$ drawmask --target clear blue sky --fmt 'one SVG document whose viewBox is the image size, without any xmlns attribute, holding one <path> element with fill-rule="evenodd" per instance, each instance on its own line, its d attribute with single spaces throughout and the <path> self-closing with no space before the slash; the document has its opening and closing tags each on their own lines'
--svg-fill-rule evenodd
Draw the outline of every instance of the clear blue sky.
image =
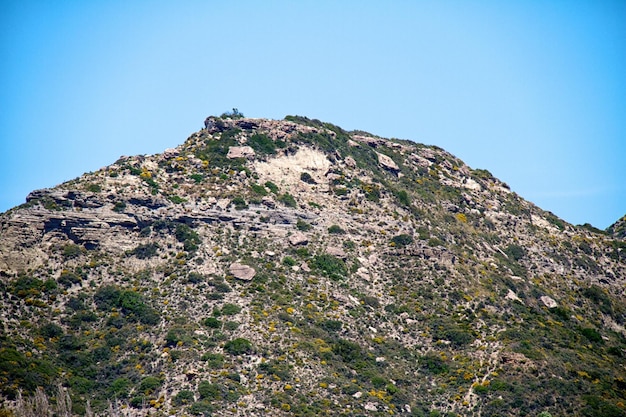
<svg viewBox="0 0 626 417">
<path fill-rule="evenodd" d="M 354 129 L 440 146 L 475 168 L 488 169 L 521 196 L 575 224 L 589 223 L 604 229 L 626 212 L 626 2 L 617 0 L 489 1 L 323 1 L 229 1 L 5 0 L 0 2 L 0 212 L 22 203 L 30 190 L 49 187 L 115 162 L 120 155 L 157 153 L 181 143 L 201 127 L 204 117 L 237 108 L 249 117 L 279 118 L 292 113 L 331 122 L 349 130 Z"/>
</svg>

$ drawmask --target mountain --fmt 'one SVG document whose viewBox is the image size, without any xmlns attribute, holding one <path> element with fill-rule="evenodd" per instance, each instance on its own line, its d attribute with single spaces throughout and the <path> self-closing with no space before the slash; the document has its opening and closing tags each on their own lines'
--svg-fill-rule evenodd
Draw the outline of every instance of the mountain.
<svg viewBox="0 0 626 417">
<path fill-rule="evenodd" d="M 176 148 L 155 155 L 123 157 L 109 166 L 54 187 L 30 193 L 26 203 L 0 215 L 0 270 L 2 330 L 0 337 L 0 415 L 33 415 L 55 409 L 58 415 L 375 416 L 626 416 L 626 243 L 622 219 L 606 232 L 587 226 L 573 226 L 518 196 L 487 170 L 474 169 L 438 147 L 379 137 L 362 131 L 348 132 L 334 125 L 294 115 L 281 120 L 249 119 L 235 113 L 206 119 L 205 127 Z"/>
</svg>

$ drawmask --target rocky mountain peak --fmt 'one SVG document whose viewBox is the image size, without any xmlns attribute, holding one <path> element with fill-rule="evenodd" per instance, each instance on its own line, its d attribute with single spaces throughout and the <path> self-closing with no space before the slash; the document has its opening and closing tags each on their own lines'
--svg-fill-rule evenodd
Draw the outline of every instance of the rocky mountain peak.
<svg viewBox="0 0 626 417">
<path fill-rule="evenodd" d="M 155 155 L 124 156 L 109 166 L 53 188 L 31 192 L 26 203 L 0 215 L 0 275 L 3 292 L 3 330 L 0 348 L 0 387 L 6 408 L 19 406 L 18 395 L 55 395 L 55 388 L 72 396 L 75 414 L 84 415 L 90 406 L 101 415 L 307 415 L 330 414 L 359 415 L 531 415 L 536 414 L 623 415 L 626 335 L 626 303 L 624 297 L 626 245 L 617 222 L 610 233 L 572 225 L 522 199 L 485 169 L 473 169 L 441 148 L 344 130 L 328 123 L 297 116 L 276 120 L 246 118 L 237 113 L 222 117 L 207 117 L 202 128 L 179 146 Z"/>
</svg>

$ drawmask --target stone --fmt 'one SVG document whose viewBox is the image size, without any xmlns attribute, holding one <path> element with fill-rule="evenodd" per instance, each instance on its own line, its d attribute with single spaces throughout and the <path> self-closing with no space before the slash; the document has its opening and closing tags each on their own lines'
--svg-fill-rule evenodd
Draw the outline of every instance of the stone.
<svg viewBox="0 0 626 417">
<path fill-rule="evenodd" d="M 255 152 L 253 148 L 249 146 L 234 146 L 229 148 L 227 155 L 227 158 L 231 159 L 240 158 L 244 158 L 253 159 L 255 155 Z"/>
<path fill-rule="evenodd" d="M 397 164 L 393 161 L 393 159 L 386 155 L 377 152 L 378 160 L 379 164 L 384 168 L 388 170 L 395 171 L 399 171 L 399 168 Z"/>
<path fill-rule="evenodd" d="M 558 303 L 552 298 L 544 295 L 540 297 L 540 301 L 547 307 L 551 309 L 554 308 L 558 307 Z"/>
<path fill-rule="evenodd" d="M 235 278 L 246 281 L 251 281 L 254 277 L 256 275 L 256 271 L 250 266 L 238 263 L 234 263 L 230 265 L 229 270 L 230 272 Z"/>
<path fill-rule="evenodd" d="M 349 157 L 346 157 L 344 161 L 345 161 L 346 165 L 351 168 L 355 168 L 356 166 L 356 162 L 351 156 L 347 156 Z"/>
<path fill-rule="evenodd" d="M 327 254 L 335 256 L 340 258 L 345 259 L 347 256 L 343 249 L 338 247 L 328 246 L 325 251 Z"/>
<path fill-rule="evenodd" d="M 300 232 L 296 232 L 290 236 L 289 237 L 289 241 L 291 245 L 295 246 L 300 245 L 304 245 L 308 244 L 308 238 L 304 233 Z"/>
</svg>

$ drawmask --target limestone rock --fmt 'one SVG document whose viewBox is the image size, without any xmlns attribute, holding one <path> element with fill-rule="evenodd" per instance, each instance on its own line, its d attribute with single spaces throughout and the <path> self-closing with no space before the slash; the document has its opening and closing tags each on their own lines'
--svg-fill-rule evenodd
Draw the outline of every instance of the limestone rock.
<svg viewBox="0 0 626 417">
<path fill-rule="evenodd" d="M 227 158 L 231 159 L 240 158 L 244 158 L 253 159 L 255 155 L 254 149 L 249 146 L 236 146 L 231 148 L 230 146 L 227 154 Z"/>
<path fill-rule="evenodd" d="M 342 248 L 330 246 L 328 247 L 327 247 L 325 251 L 327 254 L 335 256 L 340 258 L 345 259 L 347 256 L 345 252 Z"/>
<path fill-rule="evenodd" d="M 393 160 L 393 159 L 386 155 L 377 152 L 378 160 L 379 164 L 384 168 L 388 170 L 394 171 L 398 171 L 400 170 L 398 166 Z"/>
<path fill-rule="evenodd" d="M 551 309 L 554 308 L 555 308 L 559 305 L 558 304 L 553 298 L 544 295 L 540 297 L 540 301 L 547 307 Z"/>
<path fill-rule="evenodd" d="M 296 232 L 290 236 L 289 239 L 290 244 L 295 246 L 298 245 L 304 245 L 308 244 L 308 238 L 304 233 L 300 232 Z"/>
<path fill-rule="evenodd" d="M 238 263 L 234 263 L 230 265 L 229 270 L 230 272 L 235 278 L 246 281 L 251 281 L 254 277 L 256 275 L 256 271 L 250 266 Z"/>
</svg>

